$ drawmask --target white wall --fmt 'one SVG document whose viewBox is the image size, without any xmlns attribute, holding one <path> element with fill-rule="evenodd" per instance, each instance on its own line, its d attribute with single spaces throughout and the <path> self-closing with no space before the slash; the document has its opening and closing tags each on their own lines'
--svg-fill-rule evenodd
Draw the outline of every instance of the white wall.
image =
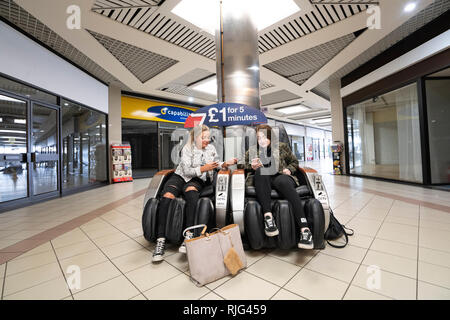
<svg viewBox="0 0 450 320">
<path fill-rule="evenodd" d="M 46 49 L 19 32 L 4 23 L 0 21 L 0 72 L 15 78 L 34 85 L 106 113 L 108 113 L 108 87 L 90 76 L 71 64 Z"/>
</svg>

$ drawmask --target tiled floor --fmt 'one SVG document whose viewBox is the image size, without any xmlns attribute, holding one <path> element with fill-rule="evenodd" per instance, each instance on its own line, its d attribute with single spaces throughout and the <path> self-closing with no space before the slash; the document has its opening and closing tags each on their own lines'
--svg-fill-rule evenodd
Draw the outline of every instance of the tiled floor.
<svg viewBox="0 0 450 320">
<path fill-rule="evenodd" d="M 151 252 L 155 246 L 143 239 L 140 221 L 144 190 L 150 180 L 137 180 L 132 183 L 113 185 L 6 213 L 0 215 L 0 256 L 6 262 L 0 265 L 0 294 L 3 299 L 244 299 L 450 299 L 450 198 L 447 192 L 364 179 L 330 175 L 322 172 L 336 217 L 356 232 L 345 249 L 338 249 L 328 246 L 323 251 L 301 250 L 273 250 L 247 251 L 248 268 L 234 278 L 228 277 L 199 288 L 190 281 L 186 257 L 178 253 L 176 247 L 168 247 L 165 261 L 159 264 L 151 264 Z M 54 227 L 54 238 L 47 239 L 39 234 Z M 76 289 L 78 267 L 80 271 L 80 286 Z M 82 216 L 94 210 L 95 215 Z M 32 246 L 33 250 L 17 250 Z M 441 210 L 434 208 L 432 204 L 438 205 Z M 324 166 L 312 163 L 319 168 Z M 66 223 L 64 228 L 58 226 Z"/>
</svg>

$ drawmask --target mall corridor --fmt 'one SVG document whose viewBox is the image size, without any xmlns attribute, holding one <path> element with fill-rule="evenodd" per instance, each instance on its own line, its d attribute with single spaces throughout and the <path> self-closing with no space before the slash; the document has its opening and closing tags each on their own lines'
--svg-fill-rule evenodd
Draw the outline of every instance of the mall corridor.
<svg viewBox="0 0 450 320">
<path fill-rule="evenodd" d="M 228 277 L 200 288 L 190 282 L 187 258 L 174 247 L 169 247 L 165 261 L 157 265 L 151 263 L 151 255 L 154 245 L 143 238 L 141 223 L 143 196 L 150 179 L 141 179 L 128 184 L 112 185 L 16 210 L 0 215 L 0 269 L 3 299 L 245 299 L 450 299 L 450 202 L 448 192 L 359 178 L 325 174 L 323 176 L 334 212 L 339 221 L 356 232 L 345 249 L 335 249 L 329 246 L 324 250 L 280 250 L 246 251 L 248 268 L 234 278 Z M 70 290 L 67 284 L 71 264 L 81 267 L 81 289 Z M 367 282 L 371 274 L 366 270 L 375 265 L 381 269 L 381 285 L 379 289 L 368 289 Z"/>
</svg>

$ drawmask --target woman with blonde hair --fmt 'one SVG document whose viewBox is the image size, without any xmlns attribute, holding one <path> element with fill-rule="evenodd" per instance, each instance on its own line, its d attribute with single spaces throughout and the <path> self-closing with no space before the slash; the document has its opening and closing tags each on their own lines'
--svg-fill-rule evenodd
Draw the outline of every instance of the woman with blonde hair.
<svg viewBox="0 0 450 320">
<path fill-rule="evenodd" d="M 188 142 L 182 149 L 180 162 L 177 167 L 175 172 L 164 185 L 160 202 L 157 214 L 157 241 L 155 250 L 153 254 L 153 262 L 162 261 L 165 249 L 165 237 L 166 215 L 171 201 L 183 193 L 186 202 L 186 206 L 185 210 L 187 227 L 194 225 L 195 211 L 200 192 L 207 186 L 212 184 L 215 168 L 225 168 L 238 162 L 236 158 L 231 159 L 225 162 L 220 162 L 218 154 L 214 146 L 210 144 L 210 129 L 205 125 L 201 125 L 193 128 L 190 132 L 190 138 Z M 179 247 L 179 252 L 186 253 L 185 242 Z M 184 240 L 191 239 L 194 235 L 190 232 L 187 232 Z"/>
</svg>

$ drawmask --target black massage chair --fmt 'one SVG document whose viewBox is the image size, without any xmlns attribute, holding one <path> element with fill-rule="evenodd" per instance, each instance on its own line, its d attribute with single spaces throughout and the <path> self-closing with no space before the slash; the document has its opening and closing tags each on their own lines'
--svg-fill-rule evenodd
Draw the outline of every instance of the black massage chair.
<svg viewBox="0 0 450 320">
<path fill-rule="evenodd" d="M 232 172 L 224 170 L 215 173 L 214 185 L 203 189 L 198 200 L 195 220 L 195 224 L 206 224 L 209 230 L 216 227 L 220 228 L 231 223 L 237 223 L 240 228 L 244 247 L 258 250 L 264 248 L 272 248 L 289 249 L 297 247 L 300 231 L 294 219 L 293 210 L 287 200 L 282 199 L 275 189 L 271 191 L 272 203 L 272 209 L 280 234 L 275 237 L 267 237 L 264 232 L 263 214 L 260 206 L 256 199 L 255 187 L 248 183 L 244 170 L 237 169 Z M 325 245 L 324 240 L 324 234 L 329 224 L 328 198 L 320 177 L 315 170 L 307 168 L 301 168 L 295 173 L 300 183 L 297 192 L 302 201 L 309 226 L 313 234 L 314 249 L 323 249 Z M 159 172 L 152 178 L 145 197 L 142 223 L 145 239 L 151 242 L 156 241 L 156 213 L 164 184 L 175 170 L 164 170 Z M 182 243 L 183 239 L 182 232 L 185 227 L 185 216 L 184 212 L 185 200 L 181 196 L 172 201 L 167 213 L 166 236 L 166 241 L 178 245 Z M 289 141 L 284 126 L 278 126 L 280 142 Z"/>
</svg>

